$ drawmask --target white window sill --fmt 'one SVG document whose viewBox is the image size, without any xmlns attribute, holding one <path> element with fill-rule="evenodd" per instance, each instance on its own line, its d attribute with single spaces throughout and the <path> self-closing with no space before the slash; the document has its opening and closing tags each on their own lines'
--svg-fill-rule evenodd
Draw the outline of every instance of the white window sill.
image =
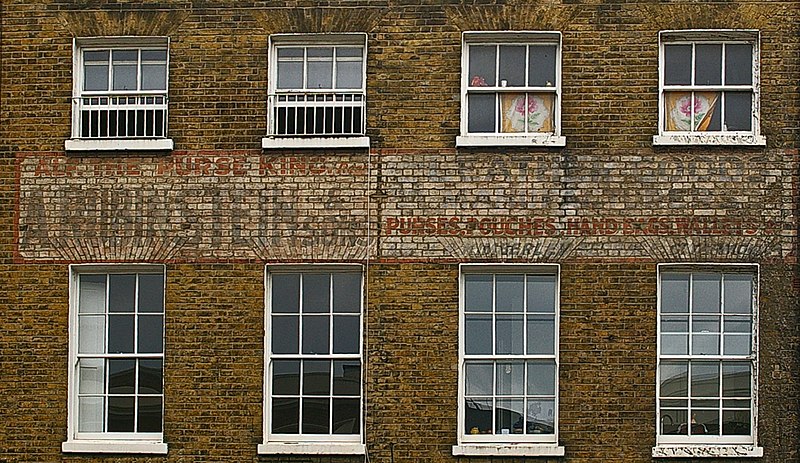
<svg viewBox="0 0 800 463">
<path fill-rule="evenodd" d="M 474 135 L 458 136 L 456 139 L 456 147 L 483 146 L 541 146 L 564 147 L 566 144 L 566 137 L 549 134 L 547 135 L 521 136 L 517 135 Z"/>
<path fill-rule="evenodd" d="M 173 149 L 173 140 L 168 138 L 150 139 L 73 139 L 65 139 L 65 151 L 167 151 Z"/>
<path fill-rule="evenodd" d="M 564 456 L 565 452 L 565 447 L 554 444 L 509 443 L 505 444 L 468 444 L 456 445 L 452 447 L 452 454 L 455 456 L 548 456 L 557 457 Z"/>
<path fill-rule="evenodd" d="M 168 450 L 167 444 L 162 442 L 146 442 L 111 440 L 88 440 L 86 441 L 68 441 L 62 443 L 62 452 L 67 453 L 114 453 L 137 454 L 167 454 Z"/>
<path fill-rule="evenodd" d="M 653 136 L 653 145 L 694 145 L 717 146 L 766 146 L 766 139 L 764 136 L 748 135 L 737 135 L 721 134 L 708 135 L 707 133 L 702 135 L 692 134 L 657 135 Z"/>
<path fill-rule="evenodd" d="M 271 454 L 291 454 L 314 455 L 364 455 L 366 452 L 366 445 L 359 443 L 335 443 L 299 442 L 297 443 L 266 443 L 258 445 L 258 454 L 270 455 Z"/>
<path fill-rule="evenodd" d="M 355 137 L 266 137 L 262 138 L 262 149 L 277 149 L 281 148 L 302 149 L 339 148 L 370 148 L 370 139 L 366 136 L 357 136 Z"/>
<path fill-rule="evenodd" d="M 659 458 L 669 458 L 674 457 L 678 458 L 721 457 L 763 457 L 763 448 L 751 445 L 664 445 L 652 447 L 652 457 Z"/>
</svg>

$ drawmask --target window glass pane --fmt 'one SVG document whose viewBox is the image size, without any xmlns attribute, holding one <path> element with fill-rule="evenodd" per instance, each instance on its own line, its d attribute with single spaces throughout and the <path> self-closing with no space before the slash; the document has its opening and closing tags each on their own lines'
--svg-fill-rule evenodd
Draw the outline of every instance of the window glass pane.
<svg viewBox="0 0 800 463">
<path fill-rule="evenodd" d="M 720 332 L 720 316 L 692 316 L 692 333 L 716 333 Z"/>
<path fill-rule="evenodd" d="M 95 63 L 100 62 L 107 63 L 109 59 L 109 50 L 96 50 L 94 51 L 84 51 L 83 54 L 84 58 L 84 62 L 90 62 Z"/>
<path fill-rule="evenodd" d="M 692 337 L 692 355 L 719 355 L 719 350 L 720 336 L 717 334 L 709 332 L 700 332 L 703 334 L 697 334 L 696 329 Z"/>
<path fill-rule="evenodd" d="M 356 315 L 340 316 L 334 316 L 334 327 L 333 354 L 358 354 L 360 351 L 360 317 Z"/>
<path fill-rule="evenodd" d="M 277 395 L 298 395 L 300 390 L 300 360 L 274 360 L 272 363 L 272 394 Z"/>
<path fill-rule="evenodd" d="M 500 59 L 499 72 L 500 86 L 504 86 L 504 80 L 506 86 L 525 86 L 526 68 L 525 70 L 526 54 L 526 46 L 500 45 Z"/>
<path fill-rule="evenodd" d="M 329 395 L 331 382 L 331 361 L 327 360 L 305 360 L 302 362 L 303 372 L 303 394 L 310 395 Z"/>
<path fill-rule="evenodd" d="M 299 313 L 300 278 L 299 274 L 273 274 L 271 281 L 271 292 L 272 294 L 271 307 L 273 313 Z"/>
<path fill-rule="evenodd" d="M 722 82 L 721 74 L 722 74 L 722 44 L 697 44 L 695 47 L 695 85 L 720 85 Z"/>
<path fill-rule="evenodd" d="M 105 391 L 105 359 L 81 358 L 79 361 L 79 386 L 78 390 L 79 394 L 103 394 Z"/>
<path fill-rule="evenodd" d="M 746 92 L 725 92 L 725 120 L 726 130 L 731 131 L 752 131 L 752 113 L 751 109 L 752 105 L 752 93 Z"/>
<path fill-rule="evenodd" d="M 684 316 L 662 316 L 661 329 L 662 333 L 689 333 L 689 328 L 688 317 Z"/>
<path fill-rule="evenodd" d="M 79 293 L 79 313 L 104 313 L 105 309 L 106 289 L 106 275 L 80 275 Z"/>
<path fill-rule="evenodd" d="M 138 409 L 137 432 L 149 432 L 158 433 L 162 432 L 162 397 L 139 397 L 138 402 Z"/>
<path fill-rule="evenodd" d="M 527 395 L 555 395 L 555 382 L 556 368 L 554 360 L 535 360 L 527 362 Z"/>
<path fill-rule="evenodd" d="M 108 82 L 108 65 L 90 65 L 88 64 L 84 66 L 84 91 L 106 91 L 109 89 Z"/>
<path fill-rule="evenodd" d="M 693 287 L 692 294 L 692 311 L 697 312 L 716 313 L 720 312 L 720 291 L 721 279 L 720 275 L 714 274 L 694 274 L 692 283 Z"/>
<path fill-rule="evenodd" d="M 691 85 L 691 79 L 692 45 L 664 45 L 664 81 L 665 85 Z"/>
<path fill-rule="evenodd" d="M 661 424 L 661 434 L 670 435 L 686 435 L 688 432 L 688 411 L 685 409 L 667 409 L 662 407 L 661 410 L 660 420 Z"/>
<path fill-rule="evenodd" d="M 332 61 L 310 61 L 308 64 L 308 78 L 307 89 L 329 89 L 333 86 L 332 81 L 333 65 Z"/>
<path fill-rule="evenodd" d="M 304 54 L 304 49 L 301 47 L 280 47 L 277 49 L 279 58 L 303 58 Z"/>
<path fill-rule="evenodd" d="M 722 367 L 723 376 L 722 383 L 723 397 L 750 397 L 751 389 L 751 377 L 750 364 L 746 362 L 723 362 Z"/>
<path fill-rule="evenodd" d="M 524 308 L 524 275 L 505 275 L 501 274 L 496 276 L 496 290 L 495 294 L 496 300 L 495 311 L 500 312 L 521 312 Z"/>
<path fill-rule="evenodd" d="M 333 47 L 309 47 L 306 52 L 309 58 L 331 58 L 332 60 L 333 54 Z"/>
<path fill-rule="evenodd" d="M 115 64 L 112 69 L 113 79 L 113 90 L 129 90 L 133 91 L 137 90 L 137 64 Z"/>
<path fill-rule="evenodd" d="M 142 81 L 141 90 L 166 90 L 166 83 L 167 69 L 166 64 L 142 64 Z"/>
<path fill-rule="evenodd" d="M 533 86 L 550 87 L 556 85 L 556 45 L 530 45 L 529 48 L 528 86 Z"/>
<path fill-rule="evenodd" d="M 271 339 L 272 353 L 277 354 L 296 354 L 299 350 L 299 317 L 295 316 L 272 316 Z"/>
<path fill-rule="evenodd" d="M 469 434 L 491 434 L 493 427 L 492 399 L 481 399 L 467 398 L 465 401 L 465 432 Z"/>
<path fill-rule="evenodd" d="M 495 86 L 496 62 L 496 58 L 497 46 L 479 46 L 471 45 L 469 48 L 469 87 Z"/>
<path fill-rule="evenodd" d="M 534 312 L 555 313 L 555 297 L 556 285 L 555 276 L 527 275 L 527 308 L 528 312 Z"/>
<path fill-rule="evenodd" d="M 135 365 L 136 361 L 132 359 L 108 359 L 109 379 L 109 394 L 135 394 Z"/>
<path fill-rule="evenodd" d="M 138 50 L 112 50 L 112 60 L 115 65 L 118 63 L 133 62 L 138 62 Z"/>
<path fill-rule="evenodd" d="M 142 62 L 166 62 L 167 58 L 167 50 L 142 50 L 141 52 Z"/>
<path fill-rule="evenodd" d="M 752 45 L 748 44 L 725 44 L 725 85 L 752 85 Z"/>
<path fill-rule="evenodd" d="M 465 395 L 493 395 L 493 364 L 489 362 L 465 362 Z"/>
<path fill-rule="evenodd" d="M 499 95 L 501 107 L 500 131 L 506 133 L 541 132 L 553 132 L 554 128 L 553 121 L 555 95 L 551 94 L 519 93 L 504 93 Z"/>
<path fill-rule="evenodd" d="M 142 274 L 139 278 L 138 307 L 139 312 L 163 312 L 164 282 L 164 276 L 160 274 L 156 275 Z"/>
<path fill-rule="evenodd" d="M 356 398 L 343 399 L 341 398 L 335 398 L 333 401 L 333 434 L 359 434 L 360 430 L 360 400 Z"/>
<path fill-rule="evenodd" d="M 302 311 L 305 313 L 321 313 L 330 311 L 330 290 L 331 274 L 305 274 L 303 277 L 303 307 Z"/>
<path fill-rule="evenodd" d="M 511 315 L 498 315 L 496 318 L 496 338 L 495 351 L 497 355 L 510 354 L 523 354 L 524 337 L 524 320 L 523 316 Z"/>
<path fill-rule="evenodd" d="M 329 316 L 304 316 L 303 321 L 302 334 L 303 338 L 302 345 L 302 354 L 329 354 Z"/>
<path fill-rule="evenodd" d="M 339 89 L 362 89 L 362 61 L 337 61 L 336 88 Z"/>
<path fill-rule="evenodd" d="M 302 411 L 303 416 L 302 423 L 302 433 L 307 434 L 328 434 L 330 431 L 330 398 L 303 398 Z"/>
<path fill-rule="evenodd" d="M 336 47 L 336 53 L 337 57 L 362 57 L 362 49 L 359 45 L 359 47 Z"/>
<path fill-rule="evenodd" d="M 684 355 L 688 354 L 688 342 L 689 338 L 688 334 L 684 334 L 662 333 L 661 338 L 661 355 Z"/>
<path fill-rule="evenodd" d="M 333 311 L 339 313 L 361 313 L 361 274 L 353 273 L 339 273 L 333 275 Z"/>
<path fill-rule="evenodd" d="M 361 379 L 361 366 L 360 361 L 333 361 L 333 394 L 341 396 L 344 395 L 360 395 Z"/>
<path fill-rule="evenodd" d="M 109 327 L 108 332 L 108 353 L 134 353 L 134 315 L 110 315 L 108 318 Z"/>
<path fill-rule="evenodd" d="M 737 334 L 731 335 L 727 333 L 724 337 L 723 355 L 751 355 L 751 350 L 750 345 L 751 337 L 749 334 L 745 335 Z"/>
<path fill-rule="evenodd" d="M 555 324 L 553 316 L 536 315 L 527 317 L 527 354 L 554 354 L 555 350 Z"/>
<path fill-rule="evenodd" d="M 751 412 L 748 410 L 723 410 L 722 419 L 723 417 L 723 422 L 722 435 L 750 435 L 751 431 L 750 418 L 751 420 Z"/>
<path fill-rule="evenodd" d="M 103 315 L 81 315 L 79 318 L 79 343 L 78 352 L 83 354 L 100 353 L 105 353 L 105 319 Z"/>
<path fill-rule="evenodd" d="M 293 398 L 277 398 L 272 400 L 271 424 L 273 433 L 288 434 L 297 434 L 299 431 L 299 425 L 300 403 L 299 399 Z"/>
<path fill-rule="evenodd" d="M 104 397 L 80 397 L 78 408 L 78 428 L 79 432 L 103 432 L 104 416 Z"/>
<path fill-rule="evenodd" d="M 524 395 L 525 391 L 524 381 L 525 375 L 525 364 L 522 362 L 498 362 L 496 365 L 496 395 Z"/>
<path fill-rule="evenodd" d="M 664 313 L 687 313 L 689 306 L 689 280 L 688 275 L 674 274 L 668 274 L 664 273 L 661 278 L 661 311 Z"/>
<path fill-rule="evenodd" d="M 139 323 L 138 330 L 138 353 L 163 353 L 163 317 L 160 315 L 141 315 L 138 319 Z"/>
<path fill-rule="evenodd" d="M 137 362 L 139 367 L 138 390 L 139 394 L 163 394 L 163 361 L 160 359 L 141 359 Z"/>
<path fill-rule="evenodd" d="M 695 435 L 705 435 L 709 434 L 714 435 L 718 435 L 719 429 L 719 414 L 718 410 L 693 410 L 692 417 L 692 424 L 690 428 L 690 434 Z"/>
<path fill-rule="evenodd" d="M 526 416 L 526 428 L 525 432 L 528 434 L 553 434 L 555 429 L 555 400 L 527 399 Z"/>
<path fill-rule="evenodd" d="M 726 313 L 737 313 L 750 314 L 751 312 L 753 293 L 753 278 L 749 275 L 738 275 L 726 274 L 724 282 L 724 304 Z"/>
<path fill-rule="evenodd" d="M 718 397 L 719 393 L 719 363 L 692 362 L 691 367 L 691 397 Z"/>
<path fill-rule="evenodd" d="M 277 89 L 303 89 L 303 62 L 296 62 L 278 61 Z"/>
<path fill-rule="evenodd" d="M 468 132 L 473 133 L 488 133 L 495 132 L 496 110 L 496 94 L 468 94 Z"/>
<path fill-rule="evenodd" d="M 688 397 L 688 362 L 662 362 L 660 368 L 660 397 Z"/>
<path fill-rule="evenodd" d="M 493 288 L 492 284 L 493 280 L 493 275 L 464 275 L 465 297 L 465 312 L 492 312 Z"/>
<path fill-rule="evenodd" d="M 108 308 L 109 312 L 134 312 L 136 287 L 136 275 L 129 275 L 113 274 L 109 276 L 109 299 Z"/>
<path fill-rule="evenodd" d="M 465 318 L 465 353 L 469 355 L 482 354 L 492 354 L 492 317 L 489 315 L 467 315 Z"/>
<path fill-rule="evenodd" d="M 498 399 L 496 411 L 496 423 L 495 432 L 502 435 L 511 434 L 522 434 L 523 428 L 524 401 L 520 399 Z"/>
<path fill-rule="evenodd" d="M 696 114 L 695 130 L 700 131 L 722 131 L 722 103 L 719 92 L 696 92 L 695 95 L 696 106 L 695 110 Z"/>
</svg>

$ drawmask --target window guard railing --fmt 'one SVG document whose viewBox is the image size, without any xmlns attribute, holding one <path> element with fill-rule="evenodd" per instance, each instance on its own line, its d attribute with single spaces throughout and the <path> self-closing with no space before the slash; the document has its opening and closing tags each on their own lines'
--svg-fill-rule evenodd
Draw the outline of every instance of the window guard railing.
<svg viewBox="0 0 800 463">
<path fill-rule="evenodd" d="M 168 96 L 163 94 L 109 94 L 87 95 L 73 98 L 73 137 L 84 139 L 102 139 L 167 138 L 167 128 Z"/>
<path fill-rule="evenodd" d="M 304 137 L 327 136 L 335 137 L 350 136 L 363 136 L 365 132 L 366 120 L 366 98 L 363 92 L 304 92 L 284 92 L 268 95 L 268 109 L 271 119 L 269 126 L 268 136 L 283 136 Z"/>
</svg>

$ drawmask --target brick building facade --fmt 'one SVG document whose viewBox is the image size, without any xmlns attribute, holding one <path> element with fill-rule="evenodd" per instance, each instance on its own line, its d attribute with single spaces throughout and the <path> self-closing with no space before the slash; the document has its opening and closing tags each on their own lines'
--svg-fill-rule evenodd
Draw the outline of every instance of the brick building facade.
<svg viewBox="0 0 800 463">
<path fill-rule="evenodd" d="M 443 1 L 347 0 L 107 2 L 98 0 L 26 2 L 3 1 L 0 64 L 0 300 L 4 315 L 0 331 L 0 462 L 92 461 L 330 463 L 362 462 L 687 461 L 701 457 L 780 462 L 800 461 L 800 341 L 797 254 L 800 5 L 794 1 Z"/>
</svg>

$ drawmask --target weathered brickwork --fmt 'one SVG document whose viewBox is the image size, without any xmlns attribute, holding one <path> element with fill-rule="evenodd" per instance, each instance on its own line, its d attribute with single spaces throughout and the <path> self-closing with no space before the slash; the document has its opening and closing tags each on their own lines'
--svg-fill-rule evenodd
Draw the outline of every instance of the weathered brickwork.
<svg viewBox="0 0 800 463">
<path fill-rule="evenodd" d="M 0 275 L 0 462 L 63 462 L 464 463 L 697 461 L 651 458 L 656 433 L 657 263 L 760 263 L 758 410 L 758 442 L 768 463 L 800 462 L 800 273 L 797 266 L 800 181 L 800 5 L 797 1 L 469 0 L 192 1 L 120 2 L 101 0 L 9 1 L 0 6 Z M 555 263 L 560 265 L 559 444 L 565 447 L 564 458 L 453 457 L 458 431 L 458 263 Z M 265 263 L 361 263 L 365 269 L 364 357 L 365 433 L 368 456 L 258 456 L 263 437 Z M 164 440 L 170 446 L 167 456 L 68 454 L 60 450 L 67 436 L 69 263 L 164 263 L 166 267 Z M 767 147 L 653 147 L 658 124 L 658 31 L 707 28 L 760 30 L 760 123 Z M 454 148 L 460 125 L 462 31 L 534 30 L 562 32 L 562 130 L 567 147 Z M 367 149 L 260 150 L 267 128 L 268 40 L 271 33 L 367 33 Z M 96 36 L 169 36 L 169 132 L 176 150 L 164 153 L 65 153 L 64 140 L 70 137 L 74 38 Z"/>
</svg>

